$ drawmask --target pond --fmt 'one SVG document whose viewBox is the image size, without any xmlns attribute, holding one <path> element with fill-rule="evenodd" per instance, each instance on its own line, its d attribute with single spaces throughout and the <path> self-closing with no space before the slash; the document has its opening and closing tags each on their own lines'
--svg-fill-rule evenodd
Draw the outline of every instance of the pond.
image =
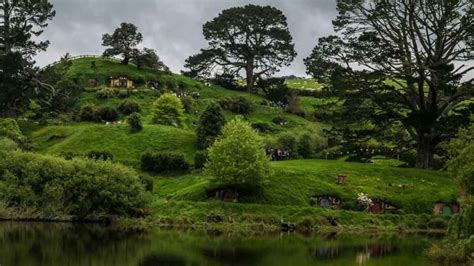
<svg viewBox="0 0 474 266">
<path fill-rule="evenodd" d="M 137 265 L 141 266 L 162 265 L 314 265 L 388 265 L 419 266 L 431 264 L 423 255 L 424 251 L 430 244 L 439 240 L 439 236 L 415 235 L 383 235 L 373 236 L 337 235 L 331 234 L 325 235 L 305 236 L 297 234 L 278 234 L 262 235 L 234 233 L 220 233 L 216 232 L 159 230 L 146 233 L 129 233 L 121 232 L 99 225 L 81 225 L 50 223 L 35 223 L 0 222 L 0 266 L 23 265 L 59 265 L 64 266 L 87 265 Z"/>
</svg>

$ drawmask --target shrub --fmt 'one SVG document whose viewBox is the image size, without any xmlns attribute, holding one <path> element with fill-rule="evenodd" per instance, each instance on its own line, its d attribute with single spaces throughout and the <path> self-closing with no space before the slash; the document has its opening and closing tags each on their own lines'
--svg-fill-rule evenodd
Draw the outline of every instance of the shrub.
<svg viewBox="0 0 474 266">
<path fill-rule="evenodd" d="M 152 192 L 151 191 L 153 190 L 153 186 L 154 182 L 153 183 L 153 178 L 149 176 L 140 176 L 140 180 L 146 191 Z"/>
<path fill-rule="evenodd" d="M 271 132 L 272 130 L 271 126 L 269 124 L 262 122 L 258 122 L 260 123 L 254 123 L 251 125 L 253 129 L 260 133 L 262 133 Z"/>
<path fill-rule="evenodd" d="M 286 112 L 296 115 L 301 117 L 306 118 L 306 114 L 304 110 L 300 107 L 297 100 L 294 100 L 289 103 L 286 109 Z"/>
<path fill-rule="evenodd" d="M 140 131 L 143 129 L 142 120 L 142 116 L 138 113 L 135 112 L 131 114 L 130 115 L 127 119 L 127 123 L 128 123 L 131 129 L 131 131 L 136 132 Z"/>
<path fill-rule="evenodd" d="M 117 120 L 119 116 L 118 111 L 114 108 L 106 106 L 104 107 L 100 107 L 98 110 L 98 116 L 100 119 L 101 120 L 105 121 L 112 122 Z"/>
<path fill-rule="evenodd" d="M 121 102 L 118 108 L 118 109 L 121 113 L 125 115 L 129 115 L 136 112 L 137 113 L 141 112 L 140 111 L 140 105 L 137 103 L 133 101 L 129 100 L 125 100 Z"/>
<path fill-rule="evenodd" d="M 196 169 L 200 169 L 204 168 L 205 164 L 207 160 L 207 153 L 202 151 L 199 151 L 198 153 L 197 151 L 194 157 L 194 168 Z"/>
<path fill-rule="evenodd" d="M 158 173 L 168 171 L 185 171 L 189 170 L 189 165 L 185 159 L 183 155 L 179 154 L 163 153 L 150 151 L 146 151 L 141 156 L 141 169 L 145 171 L 155 172 Z"/>
<path fill-rule="evenodd" d="M 125 89 L 122 89 L 118 91 L 117 96 L 120 98 L 128 98 L 130 96 L 129 91 Z"/>
<path fill-rule="evenodd" d="M 197 144 L 198 148 L 206 148 L 210 146 L 213 142 L 216 137 L 220 134 L 221 128 L 225 125 L 226 121 L 224 116 L 223 116 L 221 107 L 215 103 L 211 103 L 201 115 L 198 121 L 196 130 L 197 138 Z"/>
<path fill-rule="evenodd" d="M 182 126 L 184 119 L 184 109 L 180 99 L 172 94 L 164 93 L 159 99 L 155 101 L 154 106 L 154 114 L 153 121 L 158 124 L 171 125 L 177 127 Z"/>
<path fill-rule="evenodd" d="M 11 118 L 2 118 L 4 119 L 0 119 L 0 137 L 2 136 L 15 140 L 19 140 L 24 137 L 23 136 L 23 135 L 18 124 L 16 120 Z"/>
<path fill-rule="evenodd" d="M 277 140 L 279 148 L 286 150 L 293 154 L 297 153 L 298 142 L 295 136 L 289 133 L 288 134 L 284 134 L 279 136 Z"/>
<path fill-rule="evenodd" d="M 313 154 L 313 140 L 311 135 L 307 134 L 303 134 L 300 138 L 298 142 L 298 154 L 304 158 L 307 159 L 307 158 L 311 158 Z"/>
<path fill-rule="evenodd" d="M 225 97 L 219 100 L 219 103 L 223 109 L 239 114 L 246 115 L 250 114 L 253 108 L 253 103 L 244 97 L 240 96 L 236 96 L 238 97 Z"/>
<path fill-rule="evenodd" d="M 83 121 L 100 121 L 99 112 L 97 107 L 93 105 L 86 105 L 81 108 L 80 115 L 80 120 Z"/>
<path fill-rule="evenodd" d="M 190 113 L 190 112 L 192 109 L 194 101 L 192 97 L 190 96 L 185 96 L 180 98 L 181 102 L 186 113 Z"/>
<path fill-rule="evenodd" d="M 145 191 L 135 171 L 124 166 L 106 161 L 96 161 L 77 158 L 69 160 L 51 156 L 17 151 L 6 153 L 0 151 L 0 201 L 4 201 L 8 207 L 21 209 L 27 207 L 33 211 L 45 217 L 52 217 L 60 215 L 75 215 L 82 217 L 89 215 L 111 214 L 122 215 L 138 215 L 149 202 L 149 196 Z"/>
<path fill-rule="evenodd" d="M 112 98 L 117 95 L 117 90 L 112 88 L 105 88 L 98 90 L 96 93 L 96 97 L 100 99 L 103 99 Z"/>
<path fill-rule="evenodd" d="M 264 179 L 269 175 L 270 171 L 269 159 L 266 155 L 263 142 L 256 132 L 252 129 L 250 125 L 239 118 L 237 118 L 228 123 L 223 129 L 223 133 L 208 150 L 208 160 L 205 166 L 205 173 L 212 178 L 212 182 L 220 186 L 231 186 L 236 188 L 249 187 L 259 187 Z"/>
<path fill-rule="evenodd" d="M 281 116 L 276 116 L 278 117 L 274 117 L 272 120 L 272 122 L 278 125 L 283 126 L 287 124 L 288 123 L 286 119 L 287 118 L 285 118 Z"/>
<path fill-rule="evenodd" d="M 113 159 L 113 155 L 111 152 L 107 151 L 89 151 L 84 154 L 85 157 L 90 159 L 97 160 L 108 161 L 112 161 Z"/>
<path fill-rule="evenodd" d="M 296 99 L 296 93 L 295 93 L 287 87 L 285 83 L 285 79 L 281 78 L 271 78 L 266 80 L 261 80 L 258 85 L 264 92 L 266 98 L 273 102 L 277 103 L 288 104 Z"/>
<path fill-rule="evenodd" d="M 441 218 L 435 218 L 431 220 L 430 220 L 427 225 L 429 228 L 436 229 L 446 229 L 448 226 L 448 222 L 445 220 Z"/>
</svg>

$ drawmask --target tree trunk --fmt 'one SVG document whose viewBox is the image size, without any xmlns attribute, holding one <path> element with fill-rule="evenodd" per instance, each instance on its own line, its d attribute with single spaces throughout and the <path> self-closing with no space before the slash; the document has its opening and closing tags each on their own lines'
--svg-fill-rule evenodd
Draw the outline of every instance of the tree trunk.
<svg viewBox="0 0 474 266">
<path fill-rule="evenodd" d="M 436 145 L 432 142 L 430 137 L 424 136 L 422 134 L 418 141 L 417 145 L 416 166 L 418 168 L 427 169 L 431 169 L 433 166 L 434 156 L 434 152 Z"/>
<path fill-rule="evenodd" d="M 125 65 L 128 65 L 130 60 L 131 59 L 127 56 L 124 56 L 124 57 L 121 63 Z"/>
<path fill-rule="evenodd" d="M 253 91 L 254 81 L 254 74 L 253 72 L 254 68 L 254 64 L 253 59 L 249 59 L 247 63 L 246 70 L 246 84 L 247 92 L 249 92 L 249 93 Z"/>
</svg>

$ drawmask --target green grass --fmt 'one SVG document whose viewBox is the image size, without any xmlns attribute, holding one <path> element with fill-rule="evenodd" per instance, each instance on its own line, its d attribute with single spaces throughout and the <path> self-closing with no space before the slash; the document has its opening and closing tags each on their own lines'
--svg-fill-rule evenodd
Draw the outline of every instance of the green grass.
<svg viewBox="0 0 474 266">
<path fill-rule="evenodd" d="M 286 82 L 285 82 L 288 87 L 293 89 L 308 90 L 319 90 L 324 86 L 320 84 L 315 80 L 313 79 L 301 79 L 299 80 L 286 80 Z"/>
<path fill-rule="evenodd" d="M 311 196 L 322 195 L 328 195 L 340 197 L 349 209 L 356 209 L 357 193 L 361 192 L 368 193 L 370 197 L 386 200 L 407 213 L 431 213 L 432 204 L 437 201 L 443 201 L 450 202 L 455 200 L 458 194 L 458 190 L 454 183 L 446 174 L 441 172 L 415 169 L 407 169 L 395 167 L 393 160 L 380 160 L 372 164 L 350 163 L 341 161 L 309 160 L 291 160 L 293 161 L 272 162 L 273 174 L 264 186 L 263 193 L 255 196 L 242 198 L 241 202 L 284 206 L 288 205 L 306 207 L 310 206 L 309 200 Z M 157 178 L 155 184 L 155 198 L 166 198 L 181 201 L 207 201 L 206 190 L 209 186 L 208 178 L 197 173 L 173 178 L 165 177 Z M 348 174 L 348 181 L 347 185 L 337 185 L 335 179 L 338 174 Z M 401 188 L 397 185 L 408 185 L 408 188 Z"/>
</svg>

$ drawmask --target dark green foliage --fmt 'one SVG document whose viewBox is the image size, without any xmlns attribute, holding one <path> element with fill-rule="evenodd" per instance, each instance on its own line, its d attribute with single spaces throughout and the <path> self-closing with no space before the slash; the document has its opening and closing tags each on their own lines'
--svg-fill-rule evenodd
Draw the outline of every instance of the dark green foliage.
<svg viewBox="0 0 474 266">
<path fill-rule="evenodd" d="M 142 117 L 139 113 L 133 112 L 135 113 L 130 114 L 127 119 L 127 123 L 128 123 L 132 132 L 137 132 L 143 130 Z"/>
<path fill-rule="evenodd" d="M 195 153 L 194 158 L 194 168 L 196 169 L 200 169 L 204 168 L 205 164 L 207 160 L 207 153 L 204 151 L 199 151 Z"/>
<path fill-rule="evenodd" d="M 257 85 L 264 93 L 266 98 L 273 102 L 282 104 L 286 105 L 295 100 L 297 95 L 294 91 L 289 89 L 285 83 L 285 78 L 271 78 L 269 79 L 264 79 L 259 81 Z"/>
<path fill-rule="evenodd" d="M 125 89 L 122 89 L 118 91 L 117 95 L 118 97 L 123 99 L 124 98 L 128 98 L 130 96 L 129 91 Z"/>
<path fill-rule="evenodd" d="M 59 215 L 76 215 L 80 217 L 99 214 L 138 215 L 147 205 L 149 198 L 144 189 L 136 172 L 126 167 L 109 162 L 78 159 L 67 160 L 55 157 L 30 153 L 16 152 L 5 153 L 0 151 L 0 199 L 10 207 L 21 209 L 29 208 L 33 212 L 38 213 L 45 217 L 55 217 Z"/>
<path fill-rule="evenodd" d="M 0 137 L 2 137 L 3 136 L 17 141 L 24 137 L 15 119 L 9 118 L 2 118 L 4 119 L 0 119 Z"/>
<path fill-rule="evenodd" d="M 469 124 L 474 106 L 469 101 L 474 95 L 472 80 L 467 78 L 474 69 L 464 63 L 472 60 L 472 34 L 474 30 L 473 15 L 474 5 L 471 0 L 449 1 L 415 1 L 407 5 L 404 1 L 362 1 L 342 0 L 337 3 L 338 16 L 333 23 L 336 35 L 320 38 L 310 57 L 305 59 L 308 73 L 312 75 L 322 84 L 326 84 L 332 94 L 345 100 L 340 112 L 335 113 L 334 120 L 340 123 L 339 129 L 348 141 L 354 142 L 381 135 L 399 123 L 410 136 L 406 145 L 412 144 L 417 151 L 416 166 L 422 168 L 432 168 L 434 164 L 434 156 L 440 143 L 453 137 L 458 129 Z M 396 135 L 391 135 L 393 141 L 401 141 Z"/>
<path fill-rule="evenodd" d="M 197 144 L 198 148 L 205 148 L 209 147 L 220 133 L 222 128 L 226 122 L 225 117 L 223 116 L 221 107 L 215 103 L 211 103 L 205 110 L 201 115 L 198 121 L 196 130 L 197 138 Z"/>
<path fill-rule="evenodd" d="M 304 134 L 299 138 L 297 150 L 299 155 L 306 159 L 311 158 L 313 155 L 313 139 L 311 135 L 307 134 Z"/>
<path fill-rule="evenodd" d="M 111 107 L 105 106 L 104 107 L 100 107 L 98 110 L 98 116 L 99 116 L 101 120 L 109 122 L 117 121 L 119 115 L 116 109 Z"/>
<path fill-rule="evenodd" d="M 297 153 L 298 147 L 298 141 L 294 135 L 288 134 L 284 134 L 280 136 L 279 136 L 277 140 L 278 144 L 278 148 L 280 148 L 289 151 L 292 155 Z"/>
<path fill-rule="evenodd" d="M 436 229 L 444 229 L 448 228 L 448 223 L 445 219 L 439 218 L 434 218 L 429 221 L 427 225 L 429 227 L 427 228 Z"/>
<path fill-rule="evenodd" d="M 153 187 L 154 181 L 152 177 L 147 175 L 141 175 L 140 178 L 140 180 L 145 189 L 145 190 L 150 192 L 153 191 Z"/>
<path fill-rule="evenodd" d="M 145 171 L 153 172 L 158 173 L 169 171 L 187 171 L 190 167 L 183 155 L 179 154 L 165 153 L 148 151 L 141 154 L 141 169 Z"/>
<path fill-rule="evenodd" d="M 81 121 L 103 122 L 102 121 L 112 122 L 117 120 L 119 115 L 116 109 L 106 106 L 102 107 L 98 107 L 93 105 L 87 105 L 82 107 L 79 116 Z"/>
<path fill-rule="evenodd" d="M 124 115 L 129 115 L 133 113 L 138 113 L 141 111 L 140 106 L 139 104 L 133 101 L 129 100 L 125 100 L 123 101 L 122 101 L 118 108 L 119 111 Z"/>
<path fill-rule="evenodd" d="M 250 114 L 253 108 L 253 103 L 249 100 L 246 98 L 242 96 L 238 96 L 236 97 L 226 97 L 219 100 L 219 103 L 223 109 L 239 114 L 246 115 Z"/>
<path fill-rule="evenodd" d="M 273 131 L 271 126 L 267 123 L 263 122 L 258 122 L 260 123 L 253 123 L 252 122 L 251 127 L 259 133 L 268 133 Z"/>
<path fill-rule="evenodd" d="M 85 157 L 90 159 L 97 160 L 108 161 L 112 161 L 113 159 L 113 155 L 111 152 L 107 151 L 89 151 L 84 154 Z"/>
<path fill-rule="evenodd" d="M 99 99 L 105 99 L 112 98 L 116 96 L 118 92 L 116 89 L 112 88 L 105 88 L 98 90 L 96 93 L 96 97 Z"/>
<path fill-rule="evenodd" d="M 192 109 L 194 101 L 192 97 L 190 96 L 184 96 L 180 98 L 181 101 L 184 109 L 186 113 L 190 113 Z"/>
<path fill-rule="evenodd" d="M 189 74 L 196 76 L 209 76 L 218 70 L 234 76 L 245 69 L 247 89 L 249 91 L 253 90 L 255 80 L 265 75 L 269 76 L 276 72 L 279 67 L 290 64 L 296 55 L 285 16 L 279 9 L 269 6 L 247 5 L 243 7 L 235 7 L 224 10 L 216 17 L 203 26 L 203 33 L 205 38 L 209 43 L 209 47 L 201 50 L 199 54 L 189 57 L 186 61 L 185 67 L 190 69 Z"/>
<path fill-rule="evenodd" d="M 225 73 L 223 74 L 216 74 L 214 78 L 211 80 L 214 85 L 219 86 L 220 86 L 226 89 L 238 91 L 242 91 L 246 89 L 239 85 L 235 76 L 231 74 L 227 74 Z"/>
<path fill-rule="evenodd" d="M 160 59 L 155 50 L 147 48 L 142 49 L 144 50 L 138 52 L 133 58 L 131 62 L 137 65 L 138 68 L 145 68 L 155 70 L 168 70 L 168 68 Z"/>
<path fill-rule="evenodd" d="M 112 35 L 108 34 L 104 34 L 102 38 L 103 40 L 103 46 L 110 47 L 105 50 L 103 54 L 105 56 L 112 56 L 121 55 L 123 59 L 122 58 L 122 63 L 126 65 L 129 63 L 132 58 L 139 54 L 139 52 L 136 48 L 137 45 L 142 42 L 143 38 L 142 34 L 138 32 L 138 30 L 136 26 L 130 23 L 121 23 L 120 27 L 116 29 Z"/>
<path fill-rule="evenodd" d="M 276 116 L 278 117 L 274 117 L 272 120 L 272 122 L 278 125 L 283 126 L 287 124 L 288 123 L 286 118 L 285 118 L 281 116 Z"/>
<path fill-rule="evenodd" d="M 8 54 L 0 54 L 0 77 L 0 114 L 12 114 L 14 115 L 20 112 L 22 108 L 28 105 L 29 99 L 33 93 L 32 88 L 33 87 L 27 73 L 26 61 L 22 57 L 21 53 L 10 53 Z"/>
</svg>

